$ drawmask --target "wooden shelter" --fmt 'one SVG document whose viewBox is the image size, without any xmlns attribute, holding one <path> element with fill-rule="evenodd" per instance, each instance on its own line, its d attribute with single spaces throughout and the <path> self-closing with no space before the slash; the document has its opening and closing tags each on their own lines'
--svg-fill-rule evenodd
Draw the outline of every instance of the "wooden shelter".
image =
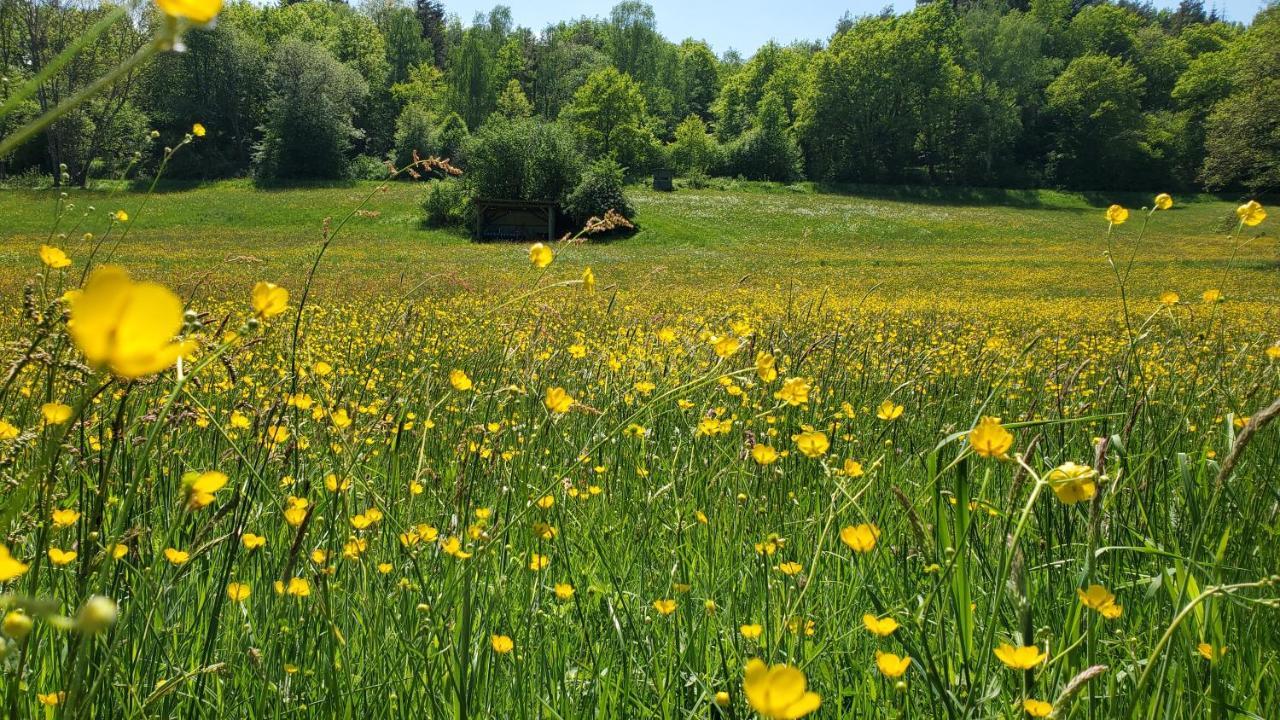
<svg viewBox="0 0 1280 720">
<path fill-rule="evenodd" d="M 669 169 L 659 169 L 654 172 L 653 179 L 653 189 L 657 191 L 674 191 L 674 172 Z"/>
<path fill-rule="evenodd" d="M 558 203 L 547 201 L 482 199 L 476 201 L 476 222 L 473 238 L 484 241 L 556 240 L 556 219 L 559 212 Z"/>
</svg>

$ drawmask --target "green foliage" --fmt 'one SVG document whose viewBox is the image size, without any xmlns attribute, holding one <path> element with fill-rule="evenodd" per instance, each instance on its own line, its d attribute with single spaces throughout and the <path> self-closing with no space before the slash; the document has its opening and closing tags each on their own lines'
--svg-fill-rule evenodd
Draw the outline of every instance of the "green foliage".
<svg viewBox="0 0 1280 720">
<path fill-rule="evenodd" d="M 1255 191 L 1273 190 L 1280 186 L 1280 7 L 1273 4 L 1261 13 L 1251 28 L 1240 39 L 1235 56 L 1223 64 L 1231 67 L 1231 92 L 1215 104 L 1206 124 L 1205 155 L 1202 177 L 1208 187 L 1219 188 L 1240 185 Z"/>
<path fill-rule="evenodd" d="M 496 112 L 506 118 L 526 118 L 532 116 L 533 109 L 518 80 L 511 79 L 497 101 Z"/>
<path fill-rule="evenodd" d="M 697 114 L 689 115 L 676 129 L 673 142 L 666 148 L 668 160 L 671 169 L 682 175 L 699 174 L 706 175 L 722 163 L 722 153 L 714 135 L 710 133 L 706 124 Z"/>
<path fill-rule="evenodd" d="M 819 56 L 797 106 L 797 126 L 806 152 L 812 177 L 845 181 L 879 181 L 902 180 L 916 163 L 917 142 L 929 119 L 930 103 L 947 90 L 954 77 L 954 62 L 948 50 L 948 17 L 940 5 L 932 4 L 906 16 L 862 20 L 850 31 L 834 39 L 830 51 Z"/>
<path fill-rule="evenodd" d="M 574 95 L 573 101 L 565 110 L 565 116 L 574 126 L 590 157 L 611 158 L 631 170 L 639 171 L 647 167 L 652 156 L 654 139 L 647 126 L 648 119 L 645 100 L 636 82 L 628 75 L 610 66 L 592 74 Z"/>
<path fill-rule="evenodd" d="M 680 45 L 679 52 L 678 83 L 677 96 L 680 102 L 679 109 L 682 115 L 693 114 L 705 121 L 712 119 L 712 108 L 719 93 L 721 85 L 719 71 L 719 61 L 709 47 L 703 42 L 687 40 Z"/>
<path fill-rule="evenodd" d="M 1134 165 L 1141 162 L 1141 100 L 1144 90 L 1144 79 L 1134 68 L 1118 59 L 1104 55 L 1087 55 L 1074 59 L 1046 89 L 1047 106 L 1057 120 L 1054 133 L 1055 145 L 1049 157 L 1049 176 L 1066 184 L 1090 184 L 1102 188 L 1129 187 L 1139 169 Z"/>
<path fill-rule="evenodd" d="M 635 216 L 635 210 L 625 192 L 625 181 L 623 168 L 611 159 L 603 159 L 594 162 L 587 166 L 582 175 L 582 179 L 565 200 L 564 211 L 581 225 L 593 217 L 603 217 L 608 211 L 612 210 L 629 219 Z"/>
<path fill-rule="evenodd" d="M 396 121 L 395 144 L 395 165 L 402 168 L 412 162 L 415 155 L 422 158 L 440 154 L 435 115 L 429 108 L 419 103 L 411 103 L 406 106 Z"/>
<path fill-rule="evenodd" d="M 765 44 L 747 60 L 731 50 L 719 59 L 704 42 L 662 37 L 652 6 L 639 0 L 622 1 L 605 17 L 584 17 L 551 25 L 541 32 L 515 26 L 510 9 L 500 6 L 465 25 L 434 0 L 369 0 L 355 5 L 339 2 L 231 3 L 211 27 L 185 33 L 186 52 L 161 54 L 150 66 L 110 88 L 108 99 L 59 124 L 4 161 L 6 170 L 67 165 L 69 181 L 86 182 L 91 168 L 111 173 L 125 165 L 104 155 L 124 148 L 125 119 L 140 111 L 163 134 L 136 170 L 154 169 L 164 147 L 201 121 L 210 133 L 169 168 L 173 176 L 205 178 L 244 175 L 271 125 L 267 62 L 290 39 L 325 50 L 361 77 L 369 89 L 353 105 L 344 154 L 404 158 L 406 146 L 423 144 L 435 130 L 441 154 L 453 154 L 467 128 L 480 128 L 493 116 L 561 119 L 573 127 L 586 158 L 612 158 L 636 174 L 666 160 L 687 167 L 688 128 L 675 137 L 690 114 L 707 123 L 727 158 L 693 160 L 714 173 L 756 168 L 761 154 L 789 155 L 781 134 L 761 142 L 759 109 L 768 94 L 779 98 L 800 147 L 806 174 L 823 180 L 944 184 L 1097 186 L 1099 182 L 1155 184 L 1167 190 L 1196 185 L 1263 188 L 1275 158 L 1268 134 L 1272 94 L 1253 69 L 1267 66 L 1276 41 L 1264 28 L 1274 24 L 1274 7 L 1259 14 L 1251 27 L 1222 21 L 1196 0 L 1163 11 L 1130 0 L 921 3 L 909 13 L 840 18 L 828 43 Z M 40 69 L 111 6 L 11 0 L 0 6 L 0 62 L 12 78 Z M 117 24 L 87 53 L 46 82 L 25 112 L 46 110 L 135 50 L 153 19 Z M 1099 80 L 1134 88 L 1127 70 L 1105 78 L 1087 77 L 1100 57 L 1128 68 L 1140 82 L 1135 94 L 1082 115 L 1085 104 L 1109 100 Z M 659 139 L 677 156 L 663 160 Z M 1105 141 L 1078 133 L 1106 131 Z"/>
<path fill-rule="evenodd" d="M 583 163 L 572 134 L 569 129 L 558 123 L 551 123 L 535 118 L 495 118 L 468 137 L 462 148 L 461 163 L 465 171 L 464 178 L 468 198 L 539 200 L 562 202 L 580 181 Z"/>
<path fill-rule="evenodd" d="M 186 52 L 162 54 L 149 66 L 144 77 L 144 100 L 154 126 L 170 144 L 190 131 L 192 124 L 198 121 L 206 127 L 208 135 L 174 158 L 166 173 L 175 178 L 211 178 L 244 175 L 250 167 L 259 128 L 266 121 L 267 85 L 267 52 L 262 43 L 233 24 L 225 22 L 206 32 L 191 33 L 186 37 Z"/>
<path fill-rule="evenodd" d="M 271 97 L 268 103 L 264 138 L 255 158 L 257 175 L 265 179 L 336 178 L 347 177 L 348 151 L 357 132 L 352 122 L 357 104 L 367 93 L 367 87 L 359 73 L 340 62 L 324 49 L 296 39 L 285 40 L 273 54 L 268 74 Z"/>
<path fill-rule="evenodd" d="M 432 228 L 438 228 L 458 226 L 465 223 L 468 212 L 468 201 L 464 182 L 453 179 L 433 179 L 427 182 L 425 199 L 422 204 L 425 226 Z"/>
<path fill-rule="evenodd" d="M 754 127 L 727 146 L 726 173 L 754 180 L 769 180 L 781 182 L 791 182 L 800 178 L 802 174 L 802 154 L 789 128 L 790 124 L 782 98 L 771 91 L 761 100 Z"/>
</svg>

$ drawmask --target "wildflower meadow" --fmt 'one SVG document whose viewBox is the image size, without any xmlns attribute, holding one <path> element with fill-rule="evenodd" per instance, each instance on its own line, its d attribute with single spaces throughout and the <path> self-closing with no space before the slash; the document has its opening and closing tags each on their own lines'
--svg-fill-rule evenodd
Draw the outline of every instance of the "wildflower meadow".
<svg viewBox="0 0 1280 720">
<path fill-rule="evenodd" d="M 84 191 L 0 191 L 0 617 L 0 713 L 9 718 L 885 718 L 1270 719 L 1280 706 L 1280 329 L 1274 220 L 1261 200 L 1121 192 L 1112 202 L 1051 193 L 935 198 L 746 183 L 667 194 L 632 188 L 633 212 L 599 214 L 556 241 L 470 244 L 460 231 L 421 229 L 423 180 L 470 173 L 441 158 L 414 157 L 379 180 L 326 188 L 257 188 L 234 182 L 185 189 L 160 182 L 165 166 L 207 138 L 202 118 L 192 118 L 149 184 L 119 182 Z M 217 14 L 220 2 L 158 0 L 171 30 L 148 54 Z"/>
</svg>

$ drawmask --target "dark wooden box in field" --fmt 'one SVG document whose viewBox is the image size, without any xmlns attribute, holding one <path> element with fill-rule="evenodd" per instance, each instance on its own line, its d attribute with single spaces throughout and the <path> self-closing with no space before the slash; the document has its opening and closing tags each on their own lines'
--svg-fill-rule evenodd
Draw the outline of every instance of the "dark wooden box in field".
<svg viewBox="0 0 1280 720">
<path fill-rule="evenodd" d="M 667 192 L 674 191 L 674 171 L 667 169 L 661 169 L 654 172 L 653 181 L 653 189 L 657 191 L 665 191 Z"/>
<path fill-rule="evenodd" d="M 482 199 L 476 201 L 476 223 L 474 229 L 474 239 L 484 241 L 508 241 L 555 240 L 556 220 L 559 209 L 557 203 L 546 201 L 534 201 Z"/>
</svg>

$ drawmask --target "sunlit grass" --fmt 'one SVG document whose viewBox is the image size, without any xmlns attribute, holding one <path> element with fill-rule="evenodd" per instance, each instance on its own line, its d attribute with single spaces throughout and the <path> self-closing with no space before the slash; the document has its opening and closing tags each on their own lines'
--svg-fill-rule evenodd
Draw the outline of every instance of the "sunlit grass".
<svg viewBox="0 0 1280 720">
<path fill-rule="evenodd" d="M 1108 229 L 1101 209 L 1052 193 L 1000 207 L 765 190 L 639 195 L 641 233 L 609 244 L 559 245 L 549 268 L 532 268 L 526 246 L 467 244 L 460 236 L 417 229 L 414 186 L 395 183 L 341 229 L 308 286 L 326 214 L 338 224 L 374 187 L 264 192 L 227 184 L 152 197 L 144 215 L 134 194 L 75 195 L 51 236 L 52 197 L 0 194 L 10 226 L 3 244 L 8 378 L 0 388 L 5 534 L 8 603 L 24 606 L 31 633 L 5 620 L 6 700 L 20 717 L 47 707 L 107 717 L 738 717 L 808 708 L 808 696 L 750 703 L 746 692 L 795 682 L 792 674 L 747 665 L 752 658 L 801 670 L 823 717 L 1022 717 L 1051 707 L 1058 717 L 1268 717 L 1277 701 L 1275 482 L 1280 452 L 1267 408 L 1280 394 L 1272 241 L 1234 223 L 1234 205 L 1203 199 Z M 134 354 L 93 353 L 86 336 L 120 337 L 69 300 L 96 245 L 97 255 L 172 286 L 186 306 L 179 334 L 195 348 L 177 370 L 152 375 Z M 120 208 L 135 216 L 117 249 L 104 214 Z M 42 266 L 41 242 L 66 249 L 70 267 Z M 174 338 L 162 332 L 148 352 L 167 353 Z M 587 265 L 597 277 L 594 293 L 580 282 Z"/>
</svg>

